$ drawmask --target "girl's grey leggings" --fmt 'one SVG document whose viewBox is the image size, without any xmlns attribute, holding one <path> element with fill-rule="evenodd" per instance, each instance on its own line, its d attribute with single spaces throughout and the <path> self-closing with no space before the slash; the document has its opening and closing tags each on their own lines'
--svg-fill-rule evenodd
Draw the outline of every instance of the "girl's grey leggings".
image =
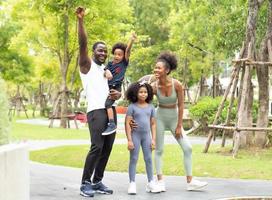
<svg viewBox="0 0 272 200">
<path fill-rule="evenodd" d="M 161 175 L 163 174 L 162 169 L 162 158 L 164 146 L 164 138 L 165 130 L 170 130 L 174 137 L 175 135 L 175 131 L 177 124 L 178 116 L 177 109 L 158 108 L 156 111 L 156 126 L 157 124 L 156 139 L 155 159 L 155 163 L 156 171 L 157 175 Z M 184 159 L 184 164 L 186 176 L 192 176 L 192 148 L 187 136 L 184 134 L 181 138 L 177 139 L 178 144 L 179 144 L 183 151 Z"/>
<path fill-rule="evenodd" d="M 148 181 L 149 182 L 153 180 L 153 176 L 152 159 L 151 140 L 151 136 L 149 132 L 138 132 L 134 131 L 132 134 L 132 140 L 134 144 L 134 149 L 130 151 L 129 173 L 129 178 L 130 182 L 135 182 L 136 168 L 136 166 L 139 154 L 140 149 L 140 145 L 142 147 L 147 175 Z"/>
</svg>

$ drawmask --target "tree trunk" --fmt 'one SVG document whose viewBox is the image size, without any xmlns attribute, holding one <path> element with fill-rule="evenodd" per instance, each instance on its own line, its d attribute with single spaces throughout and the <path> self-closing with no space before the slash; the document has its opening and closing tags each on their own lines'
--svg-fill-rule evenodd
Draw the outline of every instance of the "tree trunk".
<svg viewBox="0 0 272 200">
<path fill-rule="evenodd" d="M 263 65 L 265 66 L 260 66 L 256 68 L 259 87 L 259 94 L 258 101 L 259 105 L 257 123 L 257 127 L 267 127 L 269 122 L 268 116 L 269 106 L 269 69 L 267 65 Z M 261 44 L 260 48 L 259 57 L 260 61 L 267 61 L 272 62 L 269 58 L 268 45 L 272 46 L 271 45 L 272 35 L 272 0 L 269 0 L 268 17 L 268 22 L 266 34 Z M 263 131 L 265 132 L 256 132 L 255 137 L 255 146 L 258 147 L 262 148 L 265 146 L 267 139 L 267 132 Z"/>
<path fill-rule="evenodd" d="M 253 92 L 253 88 L 251 80 L 252 76 L 252 66 L 249 65 L 244 68 L 244 75 L 243 82 L 239 83 L 242 84 L 241 98 L 238 109 L 238 113 L 237 126 L 240 127 L 252 127 L 252 116 Z M 248 3 L 249 10 L 248 13 L 245 43 L 246 49 L 245 54 L 241 58 L 246 58 L 253 59 L 254 56 L 256 35 L 256 29 L 257 19 L 259 8 L 259 4 L 258 0 L 249 0 Z M 252 134 L 248 131 L 242 131 L 240 132 L 235 132 L 234 139 L 237 141 L 234 141 L 236 147 L 241 148 L 245 148 L 252 143 L 253 143 L 252 138 Z"/>
<path fill-rule="evenodd" d="M 61 62 L 61 73 L 62 77 L 61 90 L 62 91 L 61 98 L 61 121 L 60 126 L 64 128 L 67 128 L 67 124 L 68 104 L 68 97 L 67 78 L 67 73 L 70 60 L 69 59 L 69 44 L 68 46 L 69 38 L 69 23 L 68 10 L 66 9 L 63 17 L 64 21 L 64 41 L 63 58 L 63 62 Z"/>
</svg>

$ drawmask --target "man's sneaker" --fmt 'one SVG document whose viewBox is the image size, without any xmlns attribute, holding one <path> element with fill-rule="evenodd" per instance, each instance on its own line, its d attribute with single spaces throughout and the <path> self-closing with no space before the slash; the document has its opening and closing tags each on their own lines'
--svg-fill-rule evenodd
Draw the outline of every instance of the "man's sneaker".
<svg viewBox="0 0 272 200">
<path fill-rule="evenodd" d="M 106 136 L 104 135 L 109 135 L 115 132 L 117 127 L 115 123 L 114 122 L 110 122 L 109 124 L 108 122 L 108 125 L 106 129 L 102 134 L 102 135 Z"/>
<path fill-rule="evenodd" d="M 147 183 L 146 187 L 146 191 L 149 192 L 153 193 L 157 193 L 161 192 L 161 190 L 159 186 L 153 181 L 151 181 Z"/>
<path fill-rule="evenodd" d="M 95 190 L 95 192 L 103 194 L 113 194 L 113 190 L 110 189 L 101 182 L 97 183 L 92 185 L 93 190 Z"/>
<path fill-rule="evenodd" d="M 157 184 L 159 187 L 161 192 L 165 192 L 166 190 L 166 188 L 164 180 L 159 180 L 158 179 Z"/>
<path fill-rule="evenodd" d="M 91 183 L 87 181 L 85 181 L 85 182 L 81 184 L 80 189 L 80 195 L 84 196 L 85 197 L 93 197 L 95 193 L 95 192 L 92 187 Z"/>
<path fill-rule="evenodd" d="M 136 195 L 136 183 L 134 182 L 130 182 L 129 185 L 128 190 L 128 194 L 132 195 Z"/>
<path fill-rule="evenodd" d="M 206 182 L 199 181 L 194 179 L 192 179 L 190 183 L 187 184 L 187 190 L 190 191 L 194 190 L 198 190 L 206 186 L 207 185 L 209 184 Z"/>
</svg>

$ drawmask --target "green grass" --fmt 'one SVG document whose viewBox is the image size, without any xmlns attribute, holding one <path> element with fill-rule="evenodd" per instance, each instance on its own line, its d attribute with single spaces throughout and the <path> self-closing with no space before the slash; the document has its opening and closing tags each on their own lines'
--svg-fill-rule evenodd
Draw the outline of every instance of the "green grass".
<svg viewBox="0 0 272 200">
<path fill-rule="evenodd" d="M 245 151 L 240 151 L 237 158 L 233 159 L 229 148 L 222 149 L 217 146 L 212 146 L 208 154 L 202 154 L 203 146 L 201 145 L 194 145 L 193 150 L 193 172 L 194 176 L 200 176 L 242 179 L 265 179 L 272 180 L 272 149 L 259 151 L 255 150 Z M 89 146 L 83 145 L 78 146 L 66 146 L 31 152 L 30 155 L 31 160 L 44 163 L 82 168 Z M 184 175 L 182 160 L 183 156 L 181 151 L 177 145 L 165 145 L 164 162 L 164 175 Z M 129 158 L 129 154 L 125 145 L 114 145 L 114 146 L 107 168 L 108 171 L 127 172 Z M 141 173 L 145 173 L 145 169 L 142 154 L 141 152 L 137 166 L 137 172 Z"/>
<path fill-rule="evenodd" d="M 13 122 L 11 127 L 11 131 L 10 135 L 12 140 L 63 140 L 68 139 L 66 140 L 81 139 L 89 139 L 90 137 L 88 129 L 73 129 L 53 128 L 49 128 L 46 126 L 27 124 L 25 124 Z M 117 138 L 122 138 L 126 137 L 125 134 L 117 134 Z"/>
</svg>

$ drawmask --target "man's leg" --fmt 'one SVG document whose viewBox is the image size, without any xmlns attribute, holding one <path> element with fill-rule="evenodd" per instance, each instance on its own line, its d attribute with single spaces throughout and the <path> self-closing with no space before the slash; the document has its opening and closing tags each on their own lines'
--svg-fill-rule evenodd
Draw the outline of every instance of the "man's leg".
<svg viewBox="0 0 272 200">
<path fill-rule="evenodd" d="M 90 150 L 87 155 L 83 172 L 82 180 L 82 184 L 85 181 L 90 181 L 92 175 L 94 170 L 100 159 L 100 156 L 103 150 L 103 148 L 105 137 L 101 135 L 101 134 L 104 130 L 107 124 L 107 115 L 105 109 L 98 109 L 100 110 L 95 110 L 87 114 L 88 119 L 88 123 L 91 137 L 91 146 Z"/>
<path fill-rule="evenodd" d="M 113 191 L 109 189 L 103 185 L 102 186 L 100 185 L 99 184 L 103 178 L 105 169 L 110 155 L 115 138 L 116 133 L 113 133 L 113 134 L 105 136 L 102 136 L 105 138 L 104 141 L 103 149 L 97 164 L 95 168 L 95 171 L 93 179 L 93 183 L 96 184 L 97 184 L 97 189 L 95 185 L 93 186 L 98 190 L 102 189 L 101 190 L 100 192 L 103 193 L 112 194 Z M 113 108 L 114 113 L 114 117 L 115 123 L 117 123 L 117 119 L 116 112 L 115 108 Z"/>
</svg>

